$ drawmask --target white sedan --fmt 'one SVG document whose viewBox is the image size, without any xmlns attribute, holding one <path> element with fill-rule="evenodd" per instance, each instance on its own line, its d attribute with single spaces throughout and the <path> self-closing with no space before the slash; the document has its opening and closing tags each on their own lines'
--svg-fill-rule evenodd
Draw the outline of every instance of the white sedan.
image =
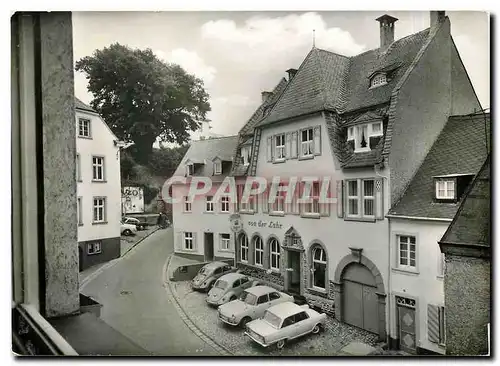
<svg viewBox="0 0 500 366">
<path fill-rule="evenodd" d="M 246 335 L 259 344 L 264 347 L 268 347 L 276 343 L 277 349 L 282 349 L 287 341 L 303 336 L 310 333 L 317 334 L 325 328 L 326 314 L 321 314 L 312 309 L 307 305 L 300 306 L 294 303 L 288 302 L 273 306 L 266 311 L 264 317 L 253 321 L 247 324 Z"/>
<path fill-rule="evenodd" d="M 225 323 L 234 326 L 240 325 L 243 327 L 249 322 L 255 319 L 261 318 L 264 314 L 266 310 L 275 305 L 285 302 L 293 302 L 294 300 L 292 296 L 278 291 L 271 287 L 267 286 L 255 286 L 247 289 L 242 293 L 239 299 L 231 301 L 218 307 L 219 319 Z"/>
<path fill-rule="evenodd" d="M 134 234 L 137 233 L 137 229 L 136 225 L 130 224 L 129 224 L 122 222 L 121 225 L 121 235 L 129 236 Z"/>
</svg>

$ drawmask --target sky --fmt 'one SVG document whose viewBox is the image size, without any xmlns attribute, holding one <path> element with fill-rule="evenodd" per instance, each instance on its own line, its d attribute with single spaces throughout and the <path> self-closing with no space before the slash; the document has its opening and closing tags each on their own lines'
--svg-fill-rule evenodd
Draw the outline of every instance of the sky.
<svg viewBox="0 0 500 366">
<path fill-rule="evenodd" d="M 273 89 L 289 68 L 298 68 L 313 45 L 313 29 L 316 47 L 348 56 L 352 56 L 379 46 L 379 23 L 374 19 L 386 13 L 399 19 L 395 25 L 395 40 L 428 28 L 430 20 L 429 12 L 368 11 L 296 12 L 233 12 L 205 11 L 201 12 L 73 12 L 74 61 L 116 42 L 134 48 L 151 48 L 159 58 L 170 63 L 177 63 L 190 73 L 202 79 L 209 95 L 212 111 L 207 115 L 211 122 L 211 132 L 218 135 L 235 135 L 261 102 L 261 92 Z M 490 76 L 489 15 L 483 12 L 454 12 L 446 12 L 450 19 L 452 36 L 483 108 L 490 107 Z M 82 73 L 75 71 L 75 95 L 87 104 L 93 98 L 87 90 L 87 81 Z"/>
</svg>

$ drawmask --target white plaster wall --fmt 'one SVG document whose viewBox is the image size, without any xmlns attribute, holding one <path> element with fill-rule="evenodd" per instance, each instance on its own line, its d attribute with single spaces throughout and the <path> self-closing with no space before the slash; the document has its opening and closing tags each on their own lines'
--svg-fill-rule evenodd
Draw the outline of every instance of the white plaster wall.
<svg viewBox="0 0 500 366">
<path fill-rule="evenodd" d="M 450 222 L 444 222 L 398 219 L 390 218 L 391 238 L 391 283 L 390 310 L 391 322 L 390 333 L 392 338 L 397 338 L 397 326 L 395 296 L 407 296 L 416 300 L 416 319 L 418 325 L 416 331 L 417 346 L 439 353 L 444 353 L 445 349 L 427 340 L 427 304 L 444 305 L 444 285 L 443 278 L 438 276 L 440 253 L 438 242 L 442 237 Z M 405 272 L 397 270 L 397 234 L 416 236 L 417 252 L 417 274 Z"/>
<path fill-rule="evenodd" d="M 76 144 L 78 153 L 80 157 L 81 182 L 77 182 L 77 196 L 82 198 L 82 219 L 83 225 L 78 226 L 78 241 L 84 241 L 116 237 L 120 237 L 121 201 L 120 157 L 118 148 L 114 143 L 115 137 L 102 119 L 97 114 L 76 110 L 75 126 L 77 130 Z M 106 210 L 107 224 L 92 224 L 93 214 L 93 196 L 105 196 L 107 200 Z M 92 182 L 92 155 L 105 156 L 104 166 L 106 182 Z M 91 119 L 91 139 L 78 137 L 78 117 Z"/>
</svg>

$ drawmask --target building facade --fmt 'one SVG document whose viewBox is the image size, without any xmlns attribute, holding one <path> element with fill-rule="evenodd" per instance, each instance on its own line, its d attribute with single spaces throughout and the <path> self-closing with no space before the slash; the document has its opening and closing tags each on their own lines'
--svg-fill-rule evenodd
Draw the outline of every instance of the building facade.
<svg viewBox="0 0 500 366">
<path fill-rule="evenodd" d="M 120 163 L 120 150 L 121 144 L 97 112 L 76 98 L 75 102 L 76 144 L 76 163 L 78 231 L 80 270 L 120 257 L 121 192 Z"/>
</svg>

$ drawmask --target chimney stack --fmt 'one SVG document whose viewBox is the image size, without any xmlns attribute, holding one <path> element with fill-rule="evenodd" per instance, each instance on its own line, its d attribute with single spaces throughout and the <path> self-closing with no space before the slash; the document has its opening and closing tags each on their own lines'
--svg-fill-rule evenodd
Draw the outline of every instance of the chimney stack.
<svg viewBox="0 0 500 366">
<path fill-rule="evenodd" d="M 262 99 L 262 103 L 266 102 L 272 95 L 274 93 L 267 91 L 263 91 L 262 93 L 261 91 Z"/>
<path fill-rule="evenodd" d="M 296 74 L 298 70 L 293 68 L 291 68 L 285 71 L 288 73 L 289 80 L 287 81 L 290 81 Z"/>
<path fill-rule="evenodd" d="M 440 24 L 443 23 L 446 17 L 446 15 L 445 11 L 430 11 L 430 24 L 431 28 L 435 27 L 439 27 Z"/>
<path fill-rule="evenodd" d="M 395 23 L 398 19 L 386 14 L 376 19 L 380 24 L 380 47 L 382 51 L 385 51 L 394 40 L 394 33 Z"/>
</svg>

